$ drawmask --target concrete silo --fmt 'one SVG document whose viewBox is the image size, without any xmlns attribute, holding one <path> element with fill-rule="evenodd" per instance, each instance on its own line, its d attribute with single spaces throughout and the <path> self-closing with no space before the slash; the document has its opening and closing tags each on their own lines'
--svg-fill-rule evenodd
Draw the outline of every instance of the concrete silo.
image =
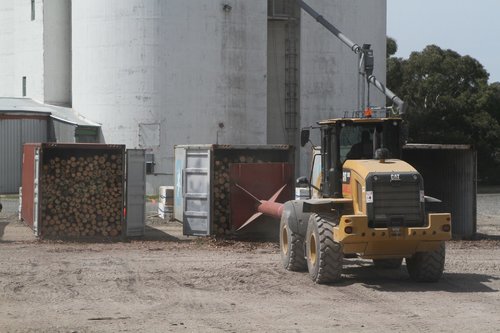
<svg viewBox="0 0 500 333">
<path fill-rule="evenodd" d="M 130 148 L 146 148 L 151 161 L 147 192 L 155 192 L 158 185 L 172 185 L 174 144 L 207 143 L 236 144 L 297 143 L 301 127 L 313 125 L 317 120 L 341 115 L 357 107 L 358 89 L 357 58 L 339 41 L 299 8 L 294 0 L 38 0 L 28 1 L 0 0 L 0 43 L 0 97 L 28 97 L 44 103 L 71 106 L 79 114 L 102 124 L 102 140 L 108 143 L 125 143 Z M 375 75 L 380 81 L 385 82 L 386 0 L 306 0 L 309 4 L 356 42 L 372 44 L 375 55 Z M 298 174 L 306 174 L 309 162 L 308 148 L 297 155 Z M 385 99 L 374 91 L 372 100 L 375 105 L 382 105 Z"/>
<path fill-rule="evenodd" d="M 52 0 L 48 1 L 38 0 L 26 1 L 0 0 L 0 63 L 0 74 L 2 78 L 0 85 L 0 97 L 28 97 L 44 103 L 62 106 L 71 106 L 71 2 L 67 0 Z"/>
<path fill-rule="evenodd" d="M 105 143 L 125 143 L 130 148 L 147 148 L 154 165 L 148 176 L 148 192 L 153 192 L 159 184 L 171 184 L 173 169 L 173 145 L 183 143 L 266 144 L 267 50 L 266 46 L 267 28 L 267 0 L 209 0 L 203 1 L 165 0 L 72 0 L 72 53 L 73 107 L 75 111 L 102 124 L 102 135 Z"/>
<path fill-rule="evenodd" d="M 14 25 L 15 20 L 14 11 L 14 0 L 2 0 L 0 3 L 0 22 L 3 22 L 0 26 L 0 45 L 3 45 L 0 49 L 0 73 L 3 79 L 0 82 L 0 96 L 15 96 L 15 87 L 13 83 L 15 75 L 15 38 L 14 34 L 15 30 Z"/>
</svg>

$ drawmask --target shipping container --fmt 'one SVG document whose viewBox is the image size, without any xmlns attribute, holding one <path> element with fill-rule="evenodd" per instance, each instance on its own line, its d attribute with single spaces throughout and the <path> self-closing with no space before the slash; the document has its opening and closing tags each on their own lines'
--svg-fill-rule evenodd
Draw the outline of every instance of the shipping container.
<svg viewBox="0 0 500 333">
<path fill-rule="evenodd" d="M 188 235 L 206 236 L 210 235 L 257 238 L 276 238 L 279 227 L 264 217 L 238 231 L 255 213 L 256 200 L 269 200 L 276 192 L 281 191 L 276 201 L 283 202 L 293 199 L 295 191 L 294 182 L 294 157 L 293 148 L 288 145 L 209 145 L 175 145 L 174 219 L 183 223 L 183 234 Z"/>
<path fill-rule="evenodd" d="M 403 159 L 415 167 L 423 175 L 425 194 L 440 199 L 441 203 L 433 204 L 429 209 L 433 211 L 450 212 L 452 216 L 452 231 L 454 239 L 471 239 L 476 235 L 477 212 L 476 200 L 477 194 L 477 152 L 467 145 L 420 144 L 419 144 L 410 144 L 403 147 Z"/>
<path fill-rule="evenodd" d="M 131 150 L 126 152 L 124 145 L 32 143 L 24 145 L 23 163 L 22 192 L 23 198 L 21 212 L 22 219 L 34 230 L 35 235 L 41 238 L 78 238 L 139 236 L 144 234 L 145 210 L 144 206 L 145 194 L 145 169 L 144 150 Z"/>
</svg>

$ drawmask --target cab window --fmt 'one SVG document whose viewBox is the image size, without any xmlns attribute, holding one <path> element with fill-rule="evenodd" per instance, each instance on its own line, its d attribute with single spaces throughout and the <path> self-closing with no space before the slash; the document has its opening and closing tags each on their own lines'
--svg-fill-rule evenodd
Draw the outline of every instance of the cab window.
<svg viewBox="0 0 500 333">
<path fill-rule="evenodd" d="M 340 137 L 340 150 L 341 160 L 342 164 L 346 159 L 368 159 L 373 158 L 373 148 L 372 131 L 370 131 L 370 128 L 358 126 L 347 126 L 343 128 Z"/>
<path fill-rule="evenodd" d="M 348 125 L 342 128 L 340 135 L 340 150 L 341 164 L 347 159 L 372 159 L 374 155 L 375 150 L 379 148 L 385 148 L 389 150 L 391 158 L 399 158 L 401 150 L 400 145 L 399 124 L 396 122 L 387 121 L 383 123 L 375 123 Z"/>
</svg>

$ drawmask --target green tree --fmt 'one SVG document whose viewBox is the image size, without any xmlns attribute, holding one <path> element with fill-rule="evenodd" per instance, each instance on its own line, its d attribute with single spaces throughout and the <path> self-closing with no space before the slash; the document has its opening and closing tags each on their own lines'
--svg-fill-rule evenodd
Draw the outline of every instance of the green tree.
<svg viewBox="0 0 500 333">
<path fill-rule="evenodd" d="M 386 56 L 389 57 L 395 55 L 398 49 L 397 43 L 394 38 L 388 37 L 387 36 L 386 49 Z"/>
<path fill-rule="evenodd" d="M 479 178 L 487 181 L 500 183 L 500 176 L 498 172 L 500 162 L 498 158 L 500 151 L 500 84 L 487 85 L 489 74 L 478 61 L 469 56 L 462 56 L 453 50 L 444 50 L 437 46 L 430 45 L 420 52 L 413 52 L 408 59 L 392 57 L 388 58 L 387 65 L 388 70 L 387 77 L 388 85 L 409 105 L 404 117 L 409 122 L 409 141 L 423 143 L 466 144 L 472 144 L 478 151 L 478 168 Z"/>
</svg>

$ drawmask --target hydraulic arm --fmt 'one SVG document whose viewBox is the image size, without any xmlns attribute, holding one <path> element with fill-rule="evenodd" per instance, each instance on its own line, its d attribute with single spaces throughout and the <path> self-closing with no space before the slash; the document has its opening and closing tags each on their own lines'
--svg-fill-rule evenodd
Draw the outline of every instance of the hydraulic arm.
<svg viewBox="0 0 500 333">
<path fill-rule="evenodd" d="M 298 6 L 310 15 L 319 23 L 338 38 L 352 50 L 356 54 L 360 56 L 360 72 L 365 78 L 367 83 L 373 85 L 396 105 L 400 115 L 405 112 L 405 103 L 399 97 L 383 84 L 372 74 L 374 61 L 373 60 L 373 52 L 370 48 L 370 46 L 366 44 L 362 47 L 352 41 L 332 24 L 302 0 L 297 0 Z M 368 107 L 369 105 L 369 92 L 368 94 Z"/>
</svg>

